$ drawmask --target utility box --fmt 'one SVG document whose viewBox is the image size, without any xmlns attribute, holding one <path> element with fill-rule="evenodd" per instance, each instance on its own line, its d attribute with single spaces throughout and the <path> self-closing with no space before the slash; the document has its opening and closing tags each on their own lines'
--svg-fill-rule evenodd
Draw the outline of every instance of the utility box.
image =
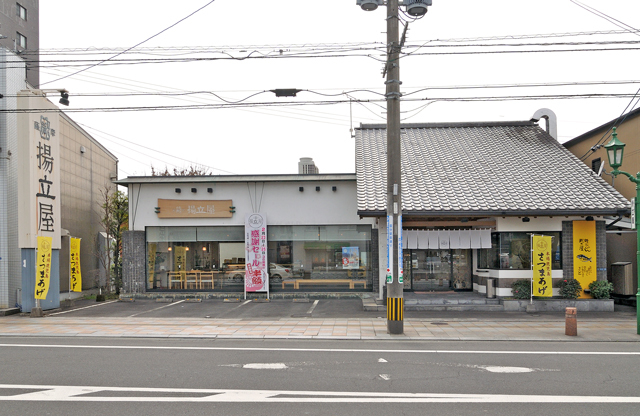
<svg viewBox="0 0 640 416">
<path fill-rule="evenodd" d="M 487 278 L 486 289 L 486 297 L 491 299 L 496 297 L 496 292 L 495 283 L 496 279 L 494 278 Z"/>
<path fill-rule="evenodd" d="M 611 271 L 613 287 L 613 293 L 619 295 L 634 295 L 633 266 L 631 262 L 617 262 L 611 264 Z"/>
</svg>

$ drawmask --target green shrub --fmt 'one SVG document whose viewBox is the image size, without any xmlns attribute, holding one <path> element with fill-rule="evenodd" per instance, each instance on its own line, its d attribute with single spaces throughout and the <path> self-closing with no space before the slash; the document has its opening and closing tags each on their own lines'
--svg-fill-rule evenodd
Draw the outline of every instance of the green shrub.
<svg viewBox="0 0 640 416">
<path fill-rule="evenodd" d="M 557 286 L 560 290 L 560 295 L 561 293 L 562 298 L 569 299 L 574 299 L 578 298 L 582 291 L 582 287 L 578 281 L 574 279 L 565 279 L 558 282 Z"/>
<path fill-rule="evenodd" d="M 594 281 L 589 284 L 589 288 L 591 296 L 596 299 L 609 299 L 611 294 L 613 290 L 613 283 L 603 280 L 599 281 Z"/>
<path fill-rule="evenodd" d="M 531 281 L 528 279 L 521 279 L 512 283 L 511 287 L 512 289 L 513 297 L 517 299 L 529 299 L 531 296 Z"/>
</svg>

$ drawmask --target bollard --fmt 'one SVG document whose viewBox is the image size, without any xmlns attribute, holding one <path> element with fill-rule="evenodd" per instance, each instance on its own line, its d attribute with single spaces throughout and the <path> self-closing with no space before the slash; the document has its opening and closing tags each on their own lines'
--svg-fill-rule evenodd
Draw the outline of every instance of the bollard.
<svg viewBox="0 0 640 416">
<path fill-rule="evenodd" d="M 570 336 L 577 336 L 577 309 L 574 307 L 566 307 L 565 312 L 566 310 L 565 319 L 565 335 Z"/>
</svg>

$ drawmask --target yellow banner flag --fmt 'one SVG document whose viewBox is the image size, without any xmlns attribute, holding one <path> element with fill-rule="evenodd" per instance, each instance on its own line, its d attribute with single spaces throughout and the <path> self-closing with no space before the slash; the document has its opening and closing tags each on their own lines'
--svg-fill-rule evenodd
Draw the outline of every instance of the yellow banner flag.
<svg viewBox="0 0 640 416">
<path fill-rule="evenodd" d="M 157 247 L 157 243 L 148 243 L 148 269 L 149 283 L 149 287 L 152 288 L 154 280 L 155 273 L 156 253 Z"/>
<path fill-rule="evenodd" d="M 588 289 L 589 284 L 597 279 L 596 232 L 596 225 L 595 221 L 573 221 L 573 252 L 574 278 L 580 282 L 583 290 L 578 298 L 592 298 L 585 293 L 583 289 Z"/>
<path fill-rule="evenodd" d="M 81 238 L 70 238 L 70 291 L 77 292 L 82 292 L 82 283 L 80 261 L 80 250 Z"/>
<path fill-rule="evenodd" d="M 552 244 L 552 237 L 550 236 L 533 235 L 533 256 L 532 260 L 533 268 L 533 296 L 546 297 L 552 297 L 552 262 L 551 258 Z"/>
<path fill-rule="evenodd" d="M 50 284 L 51 261 L 52 241 L 52 237 L 47 237 L 37 236 L 37 242 L 36 267 L 35 291 L 34 298 L 43 300 L 46 299 Z"/>
<path fill-rule="evenodd" d="M 176 248 L 175 246 L 174 270 L 177 271 L 185 271 L 186 265 L 186 247 L 181 246 L 177 246 Z"/>
</svg>

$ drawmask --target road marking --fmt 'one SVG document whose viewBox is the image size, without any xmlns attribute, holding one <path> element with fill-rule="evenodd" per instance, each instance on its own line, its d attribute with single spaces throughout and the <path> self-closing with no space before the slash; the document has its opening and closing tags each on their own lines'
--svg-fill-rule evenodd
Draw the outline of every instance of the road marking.
<svg viewBox="0 0 640 416">
<path fill-rule="evenodd" d="M 130 317 L 134 317 L 142 314 L 159 310 L 165 308 L 173 306 L 181 303 L 186 301 L 186 299 L 184 299 L 177 302 L 173 302 L 169 304 L 158 307 L 151 310 L 145 311 L 140 312 L 129 316 Z"/>
<path fill-rule="evenodd" d="M 312 306 L 311 306 L 307 312 L 307 314 L 312 314 L 313 311 L 318 304 L 319 302 L 319 300 L 315 300 Z"/>
<path fill-rule="evenodd" d="M 250 363 L 242 366 L 242 368 L 249 369 L 287 369 L 288 367 L 286 364 L 282 363 Z"/>
<path fill-rule="evenodd" d="M 590 351 L 519 351 L 477 350 L 411 350 L 363 349 L 315 348 L 280 348 L 276 347 L 272 348 L 262 347 L 189 347 L 167 346 L 157 346 L 153 345 L 147 346 L 99 345 L 75 345 L 53 344 L 18 344 L 2 343 L 0 347 L 41 348 L 71 348 L 104 349 L 179 350 L 204 351 L 264 351 L 268 352 L 275 351 L 300 352 L 324 352 L 333 353 L 337 352 L 368 353 L 393 353 L 406 354 L 410 353 L 415 354 L 452 354 L 479 355 L 483 354 L 492 355 L 508 354 L 515 355 L 587 355 L 620 356 L 640 356 L 640 352 Z"/>
<path fill-rule="evenodd" d="M 478 367 L 494 373 L 527 373 L 532 372 L 535 370 L 531 368 L 519 367 L 515 367 L 493 366 L 480 366 Z"/>
<path fill-rule="evenodd" d="M 390 375 L 386 374 L 382 374 L 378 375 L 384 380 L 387 381 L 391 379 Z"/>
<path fill-rule="evenodd" d="M 412 393 L 359 392 L 265 390 L 199 389 L 145 388 L 137 387 L 110 387 L 0 384 L 0 401 L 55 402 L 179 402 L 192 403 L 215 402 L 256 403 L 572 403 L 577 404 L 600 403 L 640 403 L 640 397 L 632 396 L 584 396 L 538 395 L 474 394 Z M 2 389 L 10 389 L 9 395 L 2 395 Z M 21 394 L 15 390 L 28 390 Z M 175 397 L 170 396 L 175 393 Z"/>
<path fill-rule="evenodd" d="M 378 361 L 378 362 L 383 363 L 389 362 L 388 361 L 382 358 L 381 357 Z"/>
<path fill-rule="evenodd" d="M 101 306 L 112 303 L 117 302 L 119 301 L 117 300 L 111 300 L 113 301 L 103 302 L 97 303 L 93 305 L 87 306 L 80 308 L 73 309 L 65 311 L 57 312 L 49 314 L 46 315 L 51 316 L 62 314 L 73 312 L 94 307 Z"/>
</svg>

